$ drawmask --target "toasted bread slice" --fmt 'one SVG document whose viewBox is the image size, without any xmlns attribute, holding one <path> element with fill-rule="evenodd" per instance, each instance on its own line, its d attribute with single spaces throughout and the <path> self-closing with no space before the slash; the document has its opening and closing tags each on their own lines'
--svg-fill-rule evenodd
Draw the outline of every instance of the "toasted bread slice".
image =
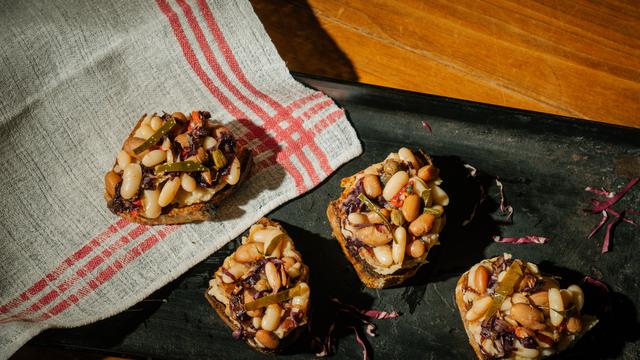
<svg viewBox="0 0 640 360">
<path fill-rule="evenodd" d="M 131 221 L 149 225 L 164 224 L 176 224 L 200 221 L 213 220 L 216 208 L 240 187 L 250 172 L 252 164 L 252 155 L 251 151 L 237 144 L 227 128 L 209 119 L 209 113 L 194 111 L 188 117 L 181 113 L 165 114 L 161 117 L 154 114 L 149 116 L 143 115 L 127 138 L 112 168 L 105 176 L 105 197 L 107 205 L 112 212 Z M 165 166 L 171 163 L 202 165 L 197 171 L 188 168 L 158 172 L 157 166 Z M 137 154 L 133 151 L 156 133 L 161 135 L 143 151 Z M 176 124 L 164 132 L 162 126 L 171 121 Z M 123 177 L 132 180 L 125 183 Z M 127 167 L 133 168 L 130 172 Z"/>
<path fill-rule="evenodd" d="M 438 174 L 438 170 L 427 155 L 418 156 L 406 148 L 402 148 L 396 153 L 391 153 L 384 162 L 374 164 L 352 176 L 341 180 L 341 186 L 345 189 L 339 198 L 329 204 L 326 212 L 333 234 L 340 244 L 344 254 L 353 266 L 364 285 L 371 288 L 383 288 L 398 285 L 414 275 L 426 261 L 429 249 L 439 243 L 439 235 L 446 220 L 444 208 L 448 203 L 448 196 L 438 185 L 442 182 Z"/>
<path fill-rule="evenodd" d="M 242 245 L 226 259 L 210 281 L 205 297 L 220 317 L 233 331 L 234 337 L 243 339 L 253 349 L 265 353 L 278 353 L 294 342 L 306 329 L 309 323 L 310 291 L 308 284 L 309 270 L 296 250 L 292 240 L 278 222 L 263 218 L 249 229 L 248 235 L 243 238 Z M 252 301 L 264 302 L 251 311 L 246 309 Z"/>
<path fill-rule="evenodd" d="M 510 254 L 505 255 L 485 260 L 475 265 L 460 277 L 455 290 L 455 299 L 470 343 L 478 359 L 495 359 L 519 357 L 533 359 L 541 359 L 558 353 L 573 345 L 576 341 L 596 324 L 598 320 L 592 316 L 580 314 L 584 303 L 584 294 L 579 286 L 572 285 L 562 290 L 554 278 L 542 275 L 539 271 L 537 265 L 519 259 L 513 260 Z M 504 300 L 500 301 L 500 294 L 504 296 Z"/>
</svg>

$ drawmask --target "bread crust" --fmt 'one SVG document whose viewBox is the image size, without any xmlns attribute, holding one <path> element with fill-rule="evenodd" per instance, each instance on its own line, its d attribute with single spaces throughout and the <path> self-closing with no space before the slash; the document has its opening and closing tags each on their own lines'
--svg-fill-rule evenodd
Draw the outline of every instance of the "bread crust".
<svg viewBox="0 0 640 360">
<path fill-rule="evenodd" d="M 253 163 L 253 158 L 252 153 L 248 148 L 238 146 L 240 147 L 237 156 L 241 166 L 241 173 L 239 181 L 234 185 L 227 185 L 220 191 L 214 194 L 212 198 L 208 201 L 194 204 L 182 207 L 174 207 L 168 213 L 164 213 L 156 218 L 152 219 L 143 216 L 138 212 L 115 212 L 111 205 L 114 198 L 108 194 L 105 187 L 104 197 L 110 210 L 117 215 L 130 221 L 146 225 L 171 225 L 195 222 L 215 220 L 215 208 L 223 202 L 226 198 L 230 196 L 243 184 L 251 170 Z M 145 113 L 138 121 L 124 143 L 128 140 L 133 137 L 137 129 L 141 126 L 146 114 Z"/>
<path fill-rule="evenodd" d="M 372 168 L 383 166 L 384 161 L 370 165 L 367 169 L 360 171 L 349 177 L 342 179 L 341 185 L 344 189 L 339 198 L 329 203 L 326 214 L 332 229 L 332 233 L 340 245 L 345 256 L 353 266 L 362 283 L 369 288 L 386 288 L 399 285 L 416 274 L 419 269 L 427 262 L 426 258 L 412 267 L 408 268 L 401 268 L 391 274 L 380 274 L 369 264 L 357 254 L 351 253 L 348 248 L 346 239 L 342 232 L 342 228 L 341 213 L 340 209 L 341 205 L 348 196 L 359 175 L 365 174 L 366 170 Z"/>
<path fill-rule="evenodd" d="M 457 283 L 455 290 L 455 298 L 464 328 L 467 334 L 469 342 L 474 351 L 474 352 L 479 360 L 483 360 L 485 358 L 482 354 L 478 343 L 475 342 L 474 336 L 470 330 L 466 318 L 467 309 L 466 308 L 466 304 L 464 300 L 464 287 L 467 282 L 468 274 L 467 270 L 460 278 Z"/>
<path fill-rule="evenodd" d="M 352 254 L 349 250 L 347 246 L 346 240 L 342 232 L 339 208 L 340 200 L 330 202 L 326 211 L 327 217 L 331 226 L 333 235 L 338 241 L 345 256 L 353 266 L 362 283 L 369 288 L 386 288 L 399 285 L 413 276 L 426 261 L 418 264 L 414 267 L 406 269 L 401 269 L 397 272 L 392 274 L 381 274 L 377 272 L 367 263 L 356 254 Z"/>
<path fill-rule="evenodd" d="M 297 327 L 280 340 L 279 346 L 275 349 L 262 348 L 254 346 L 245 339 L 245 343 L 257 351 L 266 354 L 275 354 L 280 353 L 286 349 L 290 345 L 294 343 L 306 329 L 310 323 L 310 318 L 307 317 L 307 322 L 303 325 Z M 225 304 L 219 301 L 214 297 L 208 294 L 208 289 L 206 289 L 204 295 L 206 299 L 226 325 L 233 331 L 239 330 L 237 325 L 226 315 L 226 308 Z M 269 219 L 265 218 L 262 218 L 255 223 L 265 226 L 272 226 L 280 228 L 284 233 L 284 230 L 280 224 Z M 299 281 L 306 282 L 308 283 L 309 275 L 309 271 L 302 271 L 300 275 Z M 309 307 L 312 305 L 309 302 Z"/>
</svg>

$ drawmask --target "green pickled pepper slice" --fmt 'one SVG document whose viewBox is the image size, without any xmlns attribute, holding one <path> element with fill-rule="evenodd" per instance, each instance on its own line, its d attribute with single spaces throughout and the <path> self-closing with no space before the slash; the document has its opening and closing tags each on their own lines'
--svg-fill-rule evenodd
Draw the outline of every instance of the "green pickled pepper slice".
<svg viewBox="0 0 640 360">
<path fill-rule="evenodd" d="M 134 149 L 133 151 L 136 155 L 141 153 L 150 147 L 158 143 L 176 124 L 176 120 L 172 117 L 171 117 L 151 136 L 142 144 Z"/>
<path fill-rule="evenodd" d="M 287 235 L 283 233 L 278 235 L 269 243 L 264 255 L 266 256 L 270 256 L 283 239 L 284 239 L 288 236 Z"/>
<path fill-rule="evenodd" d="M 194 161 L 183 161 L 179 162 L 158 165 L 154 168 L 155 174 L 161 174 L 167 172 L 192 172 L 205 171 L 209 169 L 201 164 Z"/>
<path fill-rule="evenodd" d="M 364 193 L 360 193 L 362 194 L 359 194 L 358 199 L 362 201 L 366 206 L 369 210 L 375 212 L 383 221 L 386 227 L 392 236 L 393 242 L 397 243 L 394 232 L 389 222 L 383 215 L 380 208 L 376 205 L 369 199 L 368 199 Z"/>
<path fill-rule="evenodd" d="M 489 319 L 496 314 L 496 313 L 500 308 L 507 297 L 513 293 L 515 286 L 523 277 L 523 271 L 520 265 L 517 261 L 513 261 L 510 267 L 508 268 L 504 277 L 497 285 L 495 292 L 492 296 L 492 303 L 487 311 L 485 319 Z"/>
<path fill-rule="evenodd" d="M 285 290 L 274 294 L 265 296 L 252 301 L 245 304 L 243 308 L 247 311 L 250 311 L 265 307 L 271 304 L 280 303 L 284 301 L 288 300 L 296 296 L 304 295 L 305 288 L 299 284 L 294 287 Z"/>
</svg>

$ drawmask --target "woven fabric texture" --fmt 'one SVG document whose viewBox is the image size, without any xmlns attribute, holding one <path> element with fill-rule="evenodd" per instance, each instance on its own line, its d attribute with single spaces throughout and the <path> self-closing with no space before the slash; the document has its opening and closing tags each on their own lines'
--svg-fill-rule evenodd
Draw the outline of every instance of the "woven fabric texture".
<svg viewBox="0 0 640 360">
<path fill-rule="evenodd" d="M 0 2 L 0 160 L 2 164 L 0 220 L 0 358 L 7 358 L 28 340 L 46 328 L 78 326 L 100 320 L 127 309 L 210 255 L 274 208 L 314 187 L 341 165 L 361 153 L 361 146 L 343 111 L 326 96 L 293 80 L 248 1 L 167 0 L 147 1 L 22 1 Z M 115 217 L 105 206 L 103 178 L 137 119 L 144 113 L 183 111 L 208 110 L 213 116 L 229 126 L 242 143 L 253 149 L 255 166 L 244 186 L 218 210 L 218 221 L 176 226 L 144 226 Z"/>
</svg>

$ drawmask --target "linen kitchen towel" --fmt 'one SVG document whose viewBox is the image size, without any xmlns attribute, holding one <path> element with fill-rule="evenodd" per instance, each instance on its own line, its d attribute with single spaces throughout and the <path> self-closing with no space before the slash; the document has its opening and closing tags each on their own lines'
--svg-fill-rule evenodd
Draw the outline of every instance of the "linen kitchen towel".
<svg viewBox="0 0 640 360">
<path fill-rule="evenodd" d="M 0 161 L 2 165 L 0 223 L 0 358 L 7 358 L 34 335 L 47 328 L 80 326 L 121 312 L 172 280 L 228 242 L 274 208 L 314 187 L 341 165 L 361 153 L 360 144 L 342 109 L 326 96 L 293 80 L 248 1 L 170 0 L 88 1 L 74 0 L 24 1 L 0 1 Z M 214 118 L 226 123 L 240 140 L 253 150 L 255 164 L 249 180 L 218 211 L 219 221 L 177 226 L 143 226 L 118 218 L 107 209 L 103 195 L 103 177 L 137 119 L 144 113 L 194 110 L 209 110 Z"/>
</svg>

